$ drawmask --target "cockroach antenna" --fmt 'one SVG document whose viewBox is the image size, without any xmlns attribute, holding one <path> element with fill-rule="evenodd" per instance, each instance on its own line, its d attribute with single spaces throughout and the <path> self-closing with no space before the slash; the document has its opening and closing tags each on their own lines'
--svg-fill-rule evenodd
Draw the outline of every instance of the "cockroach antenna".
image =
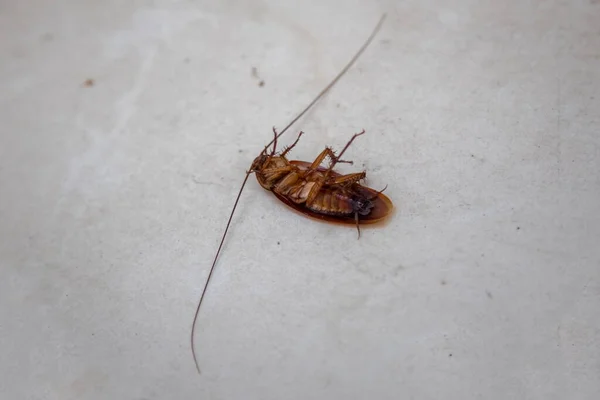
<svg viewBox="0 0 600 400">
<path fill-rule="evenodd" d="M 380 29 L 387 15 L 383 14 L 378 23 L 366 41 L 341 71 L 337 75 L 309 104 L 278 133 L 274 133 L 274 138 L 266 145 L 262 153 L 267 153 L 267 149 L 282 135 L 314 106 L 339 80 L 351 67 L 370 44 Z M 202 304 L 219 256 L 234 214 L 244 188 L 251 173 L 254 172 L 252 166 L 247 172 L 238 193 L 228 220 L 217 251 L 207 277 L 199 300 L 196 309 L 192 325 L 190 339 L 192 353 L 195 365 L 198 372 L 200 375 L 200 369 L 195 350 L 195 344 L 194 340 L 196 323 L 198 318 L 200 309 Z"/>
</svg>

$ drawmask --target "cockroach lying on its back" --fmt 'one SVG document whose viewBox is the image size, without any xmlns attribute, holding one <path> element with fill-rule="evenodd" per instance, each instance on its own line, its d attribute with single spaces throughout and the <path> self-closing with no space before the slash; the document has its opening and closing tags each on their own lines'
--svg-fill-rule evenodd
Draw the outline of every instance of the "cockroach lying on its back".
<svg viewBox="0 0 600 400">
<path fill-rule="evenodd" d="M 279 154 L 276 153 L 276 139 L 270 153 L 264 151 L 253 162 L 250 172 L 254 172 L 260 185 L 267 190 L 272 191 L 279 200 L 304 214 L 314 218 L 343 223 L 351 223 L 356 225 L 360 237 L 359 223 L 365 224 L 377 222 L 388 216 L 393 208 L 392 202 L 381 191 L 377 191 L 359 184 L 366 176 L 365 172 L 354 173 L 342 175 L 332 170 L 337 163 L 351 163 L 340 158 L 348 148 L 355 138 L 365 133 L 364 131 L 354 135 L 339 154 L 335 155 L 332 149 L 327 148 L 311 163 L 300 161 L 288 161 L 286 156 L 297 143 L 303 133 L 301 131 L 295 142 Z M 327 168 L 321 166 L 327 156 L 331 160 Z"/>
<path fill-rule="evenodd" d="M 385 13 L 367 40 L 345 67 L 340 72 L 312 101 L 305 109 L 301 112 L 279 133 L 273 128 L 274 138 L 255 159 L 247 173 L 239 191 L 207 278 L 194 316 L 191 332 L 191 346 L 194 361 L 199 374 L 200 370 L 195 352 L 194 339 L 196 321 L 219 255 L 243 189 L 251 173 L 255 174 L 260 185 L 273 193 L 280 200 L 297 211 L 314 218 L 346 224 L 355 224 L 360 238 L 360 225 L 377 222 L 384 219 L 391 214 L 393 207 L 392 201 L 379 191 L 363 186 L 359 182 L 367 176 L 365 172 L 342 175 L 333 170 L 337 163 L 352 163 L 340 159 L 355 138 L 365 133 L 365 130 L 354 135 L 338 155 L 327 147 L 312 163 L 301 161 L 289 161 L 286 156 L 298 142 L 302 134 L 301 131 L 295 142 L 280 153 L 276 152 L 277 140 L 319 100 L 329 91 L 354 63 L 371 42 L 385 20 Z M 330 161 L 327 167 L 321 166 L 327 157 Z M 267 151 L 272 144 L 272 149 Z"/>
</svg>

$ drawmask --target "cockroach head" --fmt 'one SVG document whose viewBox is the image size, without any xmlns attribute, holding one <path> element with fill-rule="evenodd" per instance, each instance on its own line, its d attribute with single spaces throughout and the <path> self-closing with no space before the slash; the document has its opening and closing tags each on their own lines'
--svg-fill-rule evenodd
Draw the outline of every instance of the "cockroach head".
<svg viewBox="0 0 600 400">
<path fill-rule="evenodd" d="M 251 166 L 250 171 L 251 172 L 255 172 L 260 170 L 264 168 L 264 167 L 270 158 L 271 157 L 264 152 L 257 157 L 256 157 Z"/>
</svg>

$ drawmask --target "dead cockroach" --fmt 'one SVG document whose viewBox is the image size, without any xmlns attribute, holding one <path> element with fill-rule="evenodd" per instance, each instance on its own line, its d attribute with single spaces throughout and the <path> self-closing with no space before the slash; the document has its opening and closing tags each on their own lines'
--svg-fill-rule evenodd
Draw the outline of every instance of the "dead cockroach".
<svg viewBox="0 0 600 400">
<path fill-rule="evenodd" d="M 296 122 L 319 100 L 328 92 L 356 61 L 372 41 L 383 23 L 387 15 L 384 14 L 367 40 L 349 62 L 327 86 L 279 133 L 273 128 L 274 138 L 255 159 L 246 174 L 235 201 L 196 308 L 191 330 L 191 346 L 194 362 L 199 374 L 200 370 L 195 351 L 194 340 L 196 321 L 218 258 L 222 248 L 235 211 L 245 185 L 251 173 L 255 173 L 259 184 L 264 188 L 274 193 L 279 200 L 301 213 L 314 218 L 346 224 L 352 224 L 356 226 L 360 237 L 359 225 L 377 222 L 387 217 L 393 209 L 392 201 L 382 194 L 383 190 L 379 191 L 363 186 L 359 182 L 367 176 L 365 172 L 342 175 L 333 170 L 337 163 L 352 163 L 341 158 L 355 138 L 365 133 L 365 130 L 354 135 L 337 156 L 332 149 L 327 148 L 311 163 L 300 161 L 289 161 L 286 157 L 300 139 L 302 131 L 295 142 L 280 153 L 276 153 L 278 138 Z M 320 166 L 328 157 L 331 163 L 326 167 Z M 272 149 L 267 151 L 272 144 Z"/>
<path fill-rule="evenodd" d="M 265 150 L 254 160 L 249 173 L 254 172 L 259 183 L 265 189 L 274 193 L 277 198 L 289 206 L 305 215 L 322 220 L 356 225 L 357 231 L 360 238 L 360 223 L 365 224 L 378 222 L 388 216 L 393 208 L 392 202 L 382 192 L 363 186 L 359 182 L 366 178 L 366 172 L 353 173 L 342 175 L 332 170 L 337 163 L 351 163 L 353 162 L 340 159 L 355 138 L 365 133 L 365 130 L 353 136 L 337 156 L 331 148 L 324 149 L 312 163 L 301 161 L 288 161 L 286 157 L 298 142 L 304 132 L 300 132 L 295 142 L 280 153 L 276 153 L 277 140 L 274 139 L 273 148 L 269 154 Z M 327 157 L 331 160 L 327 168 L 321 166 Z M 278 134 L 273 127 L 273 132 L 276 138 Z"/>
</svg>

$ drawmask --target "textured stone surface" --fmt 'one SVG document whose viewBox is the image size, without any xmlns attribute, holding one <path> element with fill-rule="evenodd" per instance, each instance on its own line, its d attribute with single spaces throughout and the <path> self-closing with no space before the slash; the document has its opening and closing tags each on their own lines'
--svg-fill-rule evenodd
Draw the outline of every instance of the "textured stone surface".
<svg viewBox="0 0 600 400">
<path fill-rule="evenodd" d="M 600 177 L 600 3 L 596 1 L 272 1 L 26 1 L 0 5 L 0 250 L 1 399 L 190 399 L 595 399 L 600 391 Z M 368 130 L 347 153 L 357 169 L 366 168 L 370 186 L 383 188 L 399 207 L 391 223 L 380 229 L 366 229 L 358 242 L 355 230 L 311 221 L 289 211 L 251 178 L 243 196 L 199 320 L 197 348 L 204 375 L 197 377 L 189 349 L 189 330 L 196 302 L 245 170 L 271 136 L 271 126 L 283 127 L 337 72 L 362 43 L 384 10 L 389 19 L 374 43 L 338 86 L 295 129 L 307 132 L 292 156 L 309 161 L 327 144 L 340 148 L 354 131 Z M 296 136 L 293 131 L 282 139 L 288 143 Z"/>
</svg>

